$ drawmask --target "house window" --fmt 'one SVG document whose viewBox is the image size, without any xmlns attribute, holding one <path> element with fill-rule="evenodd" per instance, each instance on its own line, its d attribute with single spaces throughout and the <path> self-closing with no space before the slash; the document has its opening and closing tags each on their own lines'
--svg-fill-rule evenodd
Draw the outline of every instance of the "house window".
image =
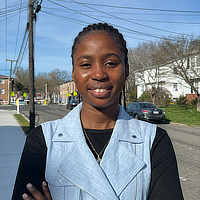
<svg viewBox="0 0 200 200">
<path fill-rule="evenodd" d="M 4 84 L 4 79 L 0 79 L 0 84 Z"/>
<path fill-rule="evenodd" d="M 173 91 L 178 91 L 178 85 L 179 84 L 175 83 L 173 85 Z"/>
<path fill-rule="evenodd" d="M 0 89 L 0 94 L 4 94 L 4 89 Z"/>
</svg>

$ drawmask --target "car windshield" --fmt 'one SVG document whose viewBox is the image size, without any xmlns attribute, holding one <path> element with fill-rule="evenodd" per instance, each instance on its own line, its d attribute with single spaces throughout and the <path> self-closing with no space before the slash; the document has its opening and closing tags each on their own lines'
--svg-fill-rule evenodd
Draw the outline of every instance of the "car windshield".
<svg viewBox="0 0 200 200">
<path fill-rule="evenodd" d="M 78 100 L 72 100 L 72 103 L 78 103 Z"/>
<path fill-rule="evenodd" d="M 158 107 L 154 104 L 148 103 L 142 103 L 139 105 L 143 108 L 156 108 Z"/>
</svg>

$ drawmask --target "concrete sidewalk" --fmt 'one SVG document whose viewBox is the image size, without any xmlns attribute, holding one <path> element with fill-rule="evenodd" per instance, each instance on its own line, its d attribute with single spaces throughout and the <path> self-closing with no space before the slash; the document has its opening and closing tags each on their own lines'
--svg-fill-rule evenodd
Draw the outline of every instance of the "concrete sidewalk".
<svg viewBox="0 0 200 200">
<path fill-rule="evenodd" d="M 10 200 L 12 195 L 13 188 L 18 167 L 21 155 L 26 137 L 20 126 L 13 115 L 16 114 L 16 111 L 2 110 L 0 108 L 0 181 L 0 200 Z"/>
</svg>

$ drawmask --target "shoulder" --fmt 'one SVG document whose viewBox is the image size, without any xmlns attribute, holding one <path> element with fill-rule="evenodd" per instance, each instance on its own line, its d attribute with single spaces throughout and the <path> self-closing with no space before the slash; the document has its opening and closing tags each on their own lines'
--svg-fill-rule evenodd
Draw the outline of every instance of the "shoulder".
<svg viewBox="0 0 200 200">
<path fill-rule="evenodd" d="M 154 124 L 134 119 L 120 106 L 120 108 L 118 118 L 115 126 L 120 135 L 120 137 L 122 137 L 131 138 L 133 134 L 134 135 L 138 138 L 138 141 L 149 143 L 150 145 L 151 146 L 154 140 L 156 134 L 157 126 Z M 124 132 L 121 135 L 120 133 Z"/>
<path fill-rule="evenodd" d="M 81 125 L 80 118 L 80 112 L 82 108 L 82 104 L 80 104 L 77 106 L 64 117 L 61 119 L 56 120 L 47 122 L 41 124 L 43 132 L 47 145 L 48 147 L 48 143 L 50 143 L 54 140 L 58 140 L 60 132 L 63 135 L 62 140 L 66 139 L 66 140 L 70 139 L 74 140 L 75 135 L 74 132 L 76 132 L 80 129 Z"/>
</svg>

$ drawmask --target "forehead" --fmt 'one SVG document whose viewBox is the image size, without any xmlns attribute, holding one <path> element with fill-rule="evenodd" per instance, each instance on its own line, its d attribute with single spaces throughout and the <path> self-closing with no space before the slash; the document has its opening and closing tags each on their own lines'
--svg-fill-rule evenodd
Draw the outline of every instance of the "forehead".
<svg viewBox="0 0 200 200">
<path fill-rule="evenodd" d="M 122 53 L 122 52 L 120 48 L 119 43 L 115 40 L 113 36 L 109 35 L 109 32 L 108 34 L 101 32 L 90 32 L 92 33 L 82 36 L 82 37 L 79 43 L 78 45 L 77 43 L 75 54 L 78 53 L 85 51 L 85 52 L 90 51 L 109 51 L 104 53 L 109 53 L 113 51 L 120 53 Z"/>
</svg>

